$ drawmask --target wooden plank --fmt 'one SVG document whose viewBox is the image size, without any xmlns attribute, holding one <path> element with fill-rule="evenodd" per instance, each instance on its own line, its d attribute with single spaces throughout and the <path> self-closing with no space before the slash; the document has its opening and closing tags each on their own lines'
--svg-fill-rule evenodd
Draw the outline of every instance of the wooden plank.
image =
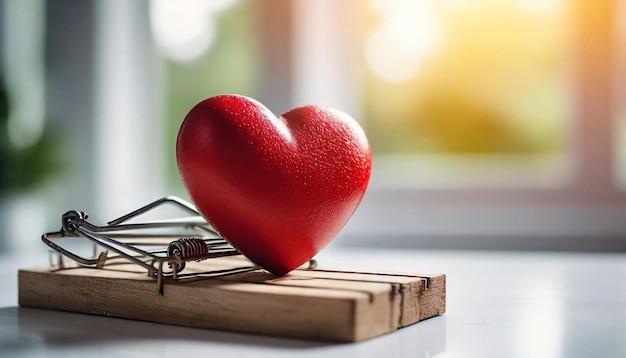
<svg viewBox="0 0 626 358">
<path fill-rule="evenodd" d="M 163 295 L 159 294 L 154 280 L 131 264 L 107 265 L 103 270 L 77 267 L 62 269 L 48 267 L 23 269 L 19 271 L 19 302 L 21 306 L 54 309 L 204 328 L 336 341 L 359 341 L 394 331 L 402 327 L 445 312 L 445 275 L 421 275 L 400 273 L 346 272 L 331 270 L 310 270 L 298 269 L 283 277 L 276 277 L 262 270 L 251 268 L 249 272 L 209 277 L 211 270 L 252 266 L 246 260 L 223 258 L 189 265 L 188 270 L 196 274 L 165 281 Z"/>
<path fill-rule="evenodd" d="M 369 282 L 376 282 L 394 285 L 400 293 L 399 297 L 405 301 L 400 303 L 401 307 L 399 319 L 399 327 L 403 327 L 434 316 L 440 315 L 445 313 L 446 293 L 445 276 L 440 274 L 416 274 L 393 272 L 351 271 L 317 270 L 299 270 L 298 274 L 310 277 L 334 279 L 340 282 L 350 281 Z"/>
</svg>

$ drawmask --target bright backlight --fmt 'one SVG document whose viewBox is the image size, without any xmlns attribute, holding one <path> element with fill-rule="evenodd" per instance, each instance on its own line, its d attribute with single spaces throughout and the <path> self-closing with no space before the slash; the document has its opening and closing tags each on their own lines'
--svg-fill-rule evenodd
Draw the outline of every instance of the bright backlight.
<svg viewBox="0 0 626 358">
<path fill-rule="evenodd" d="M 163 0 L 152 0 L 151 5 L 150 17 L 153 35 L 156 43 L 168 58 L 180 61 L 191 61 L 205 53 L 211 46 L 214 40 L 216 31 L 215 22 L 216 15 L 234 4 L 237 0 L 179 0 L 175 1 Z"/>
<path fill-rule="evenodd" d="M 375 75 L 388 82 L 400 83 L 409 81 L 417 74 L 424 59 L 436 52 L 442 42 L 442 32 L 437 20 L 430 7 L 430 1 L 393 0 L 384 3 L 388 6 L 380 6 L 379 1 L 370 1 L 372 7 L 380 17 L 380 23 L 372 31 L 366 40 L 365 49 L 366 62 Z"/>
</svg>

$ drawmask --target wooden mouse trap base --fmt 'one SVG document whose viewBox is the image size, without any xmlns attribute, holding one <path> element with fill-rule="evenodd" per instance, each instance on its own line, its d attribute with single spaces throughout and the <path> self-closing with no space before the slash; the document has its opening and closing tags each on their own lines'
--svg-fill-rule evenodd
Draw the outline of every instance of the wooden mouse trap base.
<svg viewBox="0 0 626 358">
<path fill-rule="evenodd" d="M 277 277 L 255 267 L 243 257 L 236 256 L 189 263 L 184 273 L 176 279 L 164 279 L 162 295 L 157 288 L 156 280 L 147 276 L 137 265 L 129 264 L 107 265 L 102 269 L 78 267 L 48 267 L 23 269 L 19 271 L 19 305 L 26 307 L 44 308 L 203 328 L 303 338 L 339 341 L 359 341 L 390 332 L 445 312 L 446 294 L 445 275 L 328 270 L 324 269 L 298 269 L 283 277 Z"/>
</svg>

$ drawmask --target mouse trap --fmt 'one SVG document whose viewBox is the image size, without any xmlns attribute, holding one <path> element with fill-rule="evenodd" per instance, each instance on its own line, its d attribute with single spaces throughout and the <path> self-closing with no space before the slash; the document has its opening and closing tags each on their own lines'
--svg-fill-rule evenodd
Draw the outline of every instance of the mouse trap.
<svg viewBox="0 0 626 358">
<path fill-rule="evenodd" d="M 101 226 L 90 223 L 85 212 L 71 211 L 62 216 L 62 230 L 42 235 L 43 242 L 51 248 L 50 266 L 23 269 L 19 270 L 19 302 L 21 306 L 69 311 L 193 327 L 322 340 L 355 342 L 378 336 L 444 313 L 446 300 L 445 275 L 337 270 L 320 268 L 314 260 L 284 276 L 274 276 L 248 260 L 219 235 L 199 214 L 191 204 L 174 197 L 165 197 Z M 143 215 L 166 204 L 172 204 L 183 209 L 188 216 L 178 219 L 142 221 Z M 73 240 L 90 241 L 93 251 L 88 258 L 70 248 Z M 69 245 L 61 245 L 61 241 L 70 241 Z"/>
</svg>

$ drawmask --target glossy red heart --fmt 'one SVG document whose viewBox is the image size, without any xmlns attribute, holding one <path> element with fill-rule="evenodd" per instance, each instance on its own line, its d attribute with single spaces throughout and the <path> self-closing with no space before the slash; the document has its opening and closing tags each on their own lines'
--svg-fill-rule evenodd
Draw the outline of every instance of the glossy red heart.
<svg viewBox="0 0 626 358">
<path fill-rule="evenodd" d="M 337 110 L 310 106 L 295 108 L 277 117 L 260 103 L 247 97 L 235 95 L 222 95 L 206 99 L 195 106 L 184 119 L 178 135 L 176 151 L 179 170 L 184 184 L 193 201 L 206 220 L 212 224 L 221 235 L 250 260 L 276 275 L 283 275 L 308 261 L 334 238 L 356 210 L 367 188 L 371 170 L 371 153 L 367 139 L 361 127 L 348 115 Z"/>
</svg>

